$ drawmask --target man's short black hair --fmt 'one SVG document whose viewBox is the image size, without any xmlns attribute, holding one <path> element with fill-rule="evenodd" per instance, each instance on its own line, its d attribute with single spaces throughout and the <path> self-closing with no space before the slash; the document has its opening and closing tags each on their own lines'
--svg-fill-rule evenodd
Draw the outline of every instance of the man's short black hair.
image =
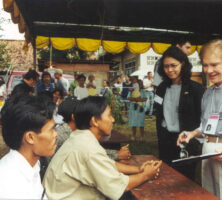
<svg viewBox="0 0 222 200">
<path fill-rule="evenodd" d="M 110 82 L 107 80 L 103 80 L 103 83 L 105 81 L 108 87 L 110 86 Z"/>
<path fill-rule="evenodd" d="M 33 131 L 39 133 L 42 127 L 46 124 L 48 120 L 52 119 L 54 109 L 55 105 L 51 100 L 45 97 L 39 96 L 37 97 L 26 95 L 16 99 L 12 98 L 7 101 L 1 112 L 2 116 L 2 132 L 3 138 L 6 144 L 12 149 L 17 150 L 21 147 L 22 141 L 24 134 L 28 131 Z"/>
<path fill-rule="evenodd" d="M 90 122 L 93 116 L 94 117 L 99 119 L 101 116 L 101 115 L 105 110 L 108 104 L 108 103 L 105 97 L 95 96 L 90 96 L 81 100 L 76 108 L 75 113 L 75 120 L 77 128 L 81 130 L 88 129 L 90 128 Z"/>
<path fill-rule="evenodd" d="M 189 43 L 191 44 L 191 38 L 187 36 L 186 38 L 185 36 L 183 37 L 177 38 L 173 43 L 174 46 L 179 45 L 181 47 L 188 42 Z"/>
<path fill-rule="evenodd" d="M 43 72 L 41 77 L 43 81 L 44 77 L 45 76 L 49 76 L 51 79 L 51 74 L 49 72 L 45 71 L 46 72 Z"/>
<path fill-rule="evenodd" d="M 86 79 L 86 78 L 84 74 L 80 74 L 80 76 L 79 74 L 77 80 L 80 80 L 82 77 L 85 81 Z"/>
<path fill-rule="evenodd" d="M 76 97 L 68 97 L 59 105 L 58 110 L 58 114 L 62 116 L 63 116 L 63 121 L 67 123 L 71 121 L 72 119 L 72 113 L 75 117 L 75 110 L 79 101 L 78 101 Z"/>
<path fill-rule="evenodd" d="M 64 94 L 62 90 L 63 89 L 57 88 L 55 88 L 52 93 L 52 95 L 57 92 L 57 90 L 60 94 L 61 98 L 63 98 Z M 52 96 L 52 97 L 53 97 L 54 96 Z"/>
<path fill-rule="evenodd" d="M 24 77 L 23 78 L 27 80 L 33 79 L 33 80 L 37 81 L 39 77 L 39 75 L 35 70 L 31 69 L 24 75 Z"/>
</svg>

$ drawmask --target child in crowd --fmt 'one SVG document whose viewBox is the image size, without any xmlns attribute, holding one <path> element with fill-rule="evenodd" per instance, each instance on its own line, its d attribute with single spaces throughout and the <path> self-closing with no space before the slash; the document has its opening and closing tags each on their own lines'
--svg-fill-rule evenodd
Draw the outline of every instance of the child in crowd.
<svg viewBox="0 0 222 200">
<path fill-rule="evenodd" d="M 96 94 L 96 87 L 93 82 L 95 80 L 95 76 L 91 74 L 92 75 L 89 75 L 88 79 L 89 81 L 87 85 L 86 84 L 86 88 L 88 88 L 88 92 L 89 96 L 95 96 Z"/>
</svg>

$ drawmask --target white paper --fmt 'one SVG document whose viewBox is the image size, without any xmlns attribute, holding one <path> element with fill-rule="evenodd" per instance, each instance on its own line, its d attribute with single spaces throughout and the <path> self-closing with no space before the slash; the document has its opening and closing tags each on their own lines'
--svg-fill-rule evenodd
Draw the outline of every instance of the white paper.
<svg viewBox="0 0 222 200">
<path fill-rule="evenodd" d="M 161 106 L 163 102 L 163 98 L 162 98 L 157 95 L 155 95 L 154 100 L 156 102 L 160 104 Z"/>
</svg>

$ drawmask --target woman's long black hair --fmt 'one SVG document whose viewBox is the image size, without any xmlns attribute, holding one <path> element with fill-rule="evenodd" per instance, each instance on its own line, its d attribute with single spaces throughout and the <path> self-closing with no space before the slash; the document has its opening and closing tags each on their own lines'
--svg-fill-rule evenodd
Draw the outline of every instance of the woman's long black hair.
<svg viewBox="0 0 222 200">
<path fill-rule="evenodd" d="M 165 51 L 160 60 L 160 66 L 158 70 L 158 73 L 161 75 L 163 79 L 168 85 L 169 87 L 172 83 L 172 80 L 167 76 L 164 70 L 164 67 L 163 62 L 165 58 L 169 57 L 173 58 L 177 60 L 181 63 L 182 63 L 181 74 L 181 82 L 184 83 L 185 83 L 189 81 L 191 77 L 191 73 L 192 65 L 189 61 L 189 60 L 186 54 L 184 54 L 182 50 L 175 46 L 171 46 Z"/>
</svg>

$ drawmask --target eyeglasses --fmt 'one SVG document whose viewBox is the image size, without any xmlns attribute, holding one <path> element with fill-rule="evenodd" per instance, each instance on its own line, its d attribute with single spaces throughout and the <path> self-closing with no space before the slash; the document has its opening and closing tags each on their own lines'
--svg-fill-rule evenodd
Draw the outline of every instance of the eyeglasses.
<svg viewBox="0 0 222 200">
<path fill-rule="evenodd" d="M 176 64 L 170 64 L 164 65 L 164 68 L 167 69 L 171 67 L 173 69 L 175 69 L 178 65 L 179 67 L 180 63 Z"/>
</svg>

